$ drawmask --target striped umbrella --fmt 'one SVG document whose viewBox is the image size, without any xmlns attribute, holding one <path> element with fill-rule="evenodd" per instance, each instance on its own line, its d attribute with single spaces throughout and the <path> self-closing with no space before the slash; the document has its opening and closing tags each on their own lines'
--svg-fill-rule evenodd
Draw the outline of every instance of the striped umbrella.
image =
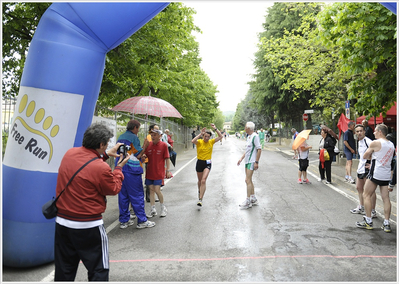
<svg viewBox="0 0 399 284">
<path fill-rule="evenodd" d="M 182 118 L 182 115 L 177 111 L 175 107 L 168 102 L 164 100 L 157 98 L 149 96 L 138 96 L 134 97 L 124 100 L 117 105 L 111 110 L 117 111 L 130 112 L 128 113 L 148 115 L 159 117 L 173 117 Z"/>
</svg>

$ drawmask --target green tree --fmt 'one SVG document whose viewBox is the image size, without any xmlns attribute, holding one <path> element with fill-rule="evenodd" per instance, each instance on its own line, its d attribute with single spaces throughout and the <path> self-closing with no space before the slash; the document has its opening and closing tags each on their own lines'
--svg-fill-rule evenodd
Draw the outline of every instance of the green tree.
<svg viewBox="0 0 399 284">
<path fill-rule="evenodd" d="M 336 115 L 344 111 L 344 102 L 347 98 L 346 86 L 350 81 L 351 76 L 341 70 L 340 65 L 340 59 L 338 53 L 338 47 L 332 47 L 328 48 L 322 44 L 318 39 L 319 30 L 316 27 L 316 13 L 303 14 L 301 25 L 290 31 L 286 31 L 282 37 L 274 38 L 263 38 L 261 46 L 265 52 L 265 58 L 270 64 L 273 74 L 283 81 L 280 90 L 292 91 L 294 101 L 303 96 L 308 100 L 312 109 L 322 111 L 325 118 L 331 117 L 332 108 L 334 108 Z"/>
<path fill-rule="evenodd" d="M 320 6 L 316 3 L 276 3 L 269 9 L 264 26 L 265 31 L 260 34 L 259 39 L 265 46 L 260 43 L 259 50 L 255 55 L 255 59 L 254 64 L 256 71 L 254 75 L 254 80 L 249 83 L 253 94 L 253 100 L 258 107 L 258 111 L 266 115 L 272 124 L 277 116 L 281 121 L 300 121 L 303 111 L 310 108 L 311 91 L 300 89 L 291 84 L 287 84 L 287 78 L 279 75 L 290 71 L 291 65 L 288 61 L 277 66 L 268 58 L 268 54 L 272 45 L 267 46 L 267 43 L 271 43 L 277 39 L 283 38 L 288 33 L 295 35 L 303 35 L 304 32 L 300 28 L 304 18 L 316 15 L 320 11 Z"/>
<path fill-rule="evenodd" d="M 42 15 L 51 4 L 43 2 L 38 3 L 8 2 L 2 2 L 3 19 L 2 20 L 2 37 L 3 41 L 2 50 L 2 93 L 12 96 L 17 96 L 23 69 L 29 46 L 37 26 Z"/>
<path fill-rule="evenodd" d="M 359 2 L 352 3 L 335 3 L 326 7 L 320 14 L 319 18 L 320 26 L 320 36 L 325 45 L 338 47 L 342 71 L 346 72 L 353 77 L 348 86 L 348 98 L 357 101 L 356 108 L 361 115 L 377 114 L 381 112 L 386 113 L 396 100 L 396 87 L 397 77 L 396 73 L 397 51 L 396 29 L 398 17 L 379 3 Z"/>
<path fill-rule="evenodd" d="M 98 103 L 102 106 L 113 106 L 129 97 L 150 95 L 166 100 L 176 107 L 183 116 L 183 124 L 190 126 L 210 123 L 214 118 L 218 105 L 216 98 L 217 89 L 206 74 L 200 67 L 201 58 L 199 57 L 198 44 L 192 34 L 193 31 L 199 31 L 199 28 L 194 25 L 192 16 L 195 11 L 191 8 L 184 6 L 180 3 L 171 3 L 160 13 L 131 37 L 115 49 L 108 53 L 103 82 Z"/>
</svg>

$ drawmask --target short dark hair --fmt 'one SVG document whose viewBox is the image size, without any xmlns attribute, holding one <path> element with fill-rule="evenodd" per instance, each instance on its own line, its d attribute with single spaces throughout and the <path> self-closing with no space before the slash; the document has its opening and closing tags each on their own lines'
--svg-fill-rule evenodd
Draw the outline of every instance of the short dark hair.
<svg viewBox="0 0 399 284">
<path fill-rule="evenodd" d="M 157 125 L 155 124 L 153 124 L 149 126 L 149 130 L 150 132 L 153 128 L 154 130 L 154 127 Z"/>
<path fill-rule="evenodd" d="M 365 127 L 361 124 L 357 124 L 355 127 L 355 129 L 359 127 L 363 128 L 363 131 Z"/>
<path fill-rule="evenodd" d="M 109 142 L 110 138 L 114 136 L 111 130 L 105 125 L 97 122 L 88 127 L 84 134 L 82 145 L 84 147 L 90 149 L 97 149 L 101 147 L 101 142 L 105 145 Z"/>
<path fill-rule="evenodd" d="M 211 137 L 212 135 L 212 133 L 210 131 L 206 131 L 205 133 L 210 135 Z"/>
<path fill-rule="evenodd" d="M 139 128 L 140 126 L 140 122 L 136 120 L 133 119 L 129 121 L 127 125 L 127 130 L 132 130 L 136 127 Z"/>
</svg>

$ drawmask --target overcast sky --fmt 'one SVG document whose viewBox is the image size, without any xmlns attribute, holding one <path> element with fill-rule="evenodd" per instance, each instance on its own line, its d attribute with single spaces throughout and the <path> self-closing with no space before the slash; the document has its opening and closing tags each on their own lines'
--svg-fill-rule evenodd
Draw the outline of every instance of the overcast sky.
<svg viewBox="0 0 399 284">
<path fill-rule="evenodd" d="M 245 96 L 249 89 L 247 82 L 251 81 L 251 75 L 255 72 L 253 66 L 254 54 L 257 50 L 258 34 L 263 31 L 262 25 L 265 21 L 265 17 L 268 7 L 272 6 L 274 2 L 268 1 L 183 1 L 186 6 L 194 8 L 198 13 L 194 16 L 194 23 L 202 30 L 202 34 L 196 34 L 197 41 L 199 42 L 200 56 L 202 59 L 201 67 L 208 75 L 214 84 L 218 86 L 217 98 L 220 103 L 219 108 L 222 111 L 235 111 L 237 105 Z"/>
</svg>

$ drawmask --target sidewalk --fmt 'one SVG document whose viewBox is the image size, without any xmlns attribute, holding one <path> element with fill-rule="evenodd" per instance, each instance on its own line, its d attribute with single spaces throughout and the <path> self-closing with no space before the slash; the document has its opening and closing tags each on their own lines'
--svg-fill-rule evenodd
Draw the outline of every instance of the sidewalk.
<svg viewBox="0 0 399 284">
<path fill-rule="evenodd" d="M 332 162 L 332 185 L 326 185 L 345 195 L 346 194 L 355 202 L 354 205 L 358 204 L 358 193 L 356 188 L 356 184 L 350 184 L 344 181 L 345 173 L 345 168 L 346 158 L 339 158 L 339 162 Z M 288 156 L 286 158 L 292 159 L 294 152 L 290 147 L 285 145 L 281 145 L 277 142 L 273 142 L 269 143 L 265 143 L 265 149 L 272 151 L 278 151 L 283 153 Z M 316 180 L 319 176 L 319 168 L 318 170 L 319 163 L 317 157 L 317 162 L 314 158 L 318 156 L 318 150 L 311 150 L 310 157 L 310 161 L 309 165 L 308 172 L 311 176 L 316 177 Z M 394 190 L 389 194 L 391 202 L 391 218 L 396 224 L 397 218 L 397 186 L 395 186 Z M 378 187 L 376 191 L 377 195 L 377 204 L 376 209 L 382 219 L 383 217 L 383 205 Z M 356 170 L 357 170 L 358 160 L 353 160 L 352 171 L 352 176 L 354 179 L 357 175 Z M 312 182 L 318 182 L 314 179 L 311 179 Z M 352 208 L 348 208 L 348 212 Z M 296 159 L 291 161 L 297 161 Z"/>
</svg>

